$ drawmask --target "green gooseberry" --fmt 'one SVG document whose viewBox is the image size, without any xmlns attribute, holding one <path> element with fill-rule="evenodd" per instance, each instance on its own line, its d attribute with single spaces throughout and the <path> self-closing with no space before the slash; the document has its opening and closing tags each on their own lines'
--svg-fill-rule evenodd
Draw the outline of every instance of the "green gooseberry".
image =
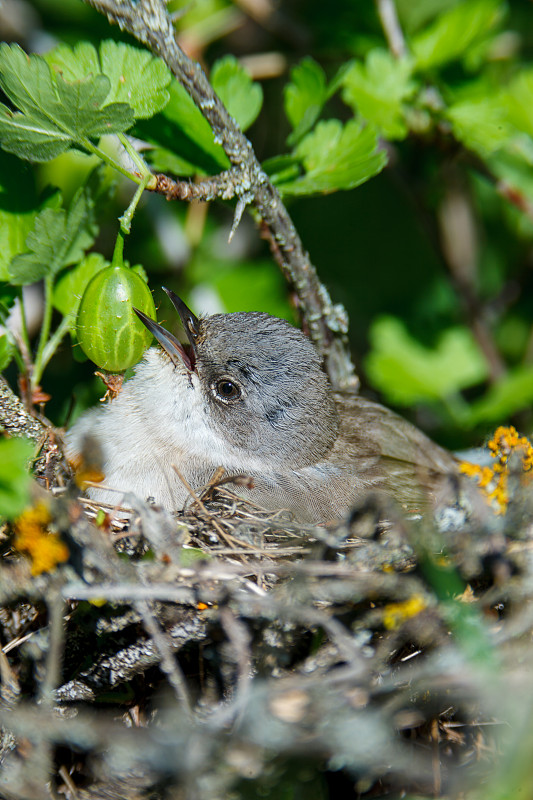
<svg viewBox="0 0 533 800">
<path fill-rule="evenodd" d="M 152 341 L 152 335 L 139 320 L 133 310 L 133 306 L 139 309 L 152 319 L 157 319 L 153 298 L 149 288 L 143 279 L 132 270 L 120 263 L 106 268 L 97 273 L 88 283 L 79 306 L 76 323 L 76 335 L 83 351 L 97 366 L 111 372 L 121 372 L 136 364 Z"/>
</svg>

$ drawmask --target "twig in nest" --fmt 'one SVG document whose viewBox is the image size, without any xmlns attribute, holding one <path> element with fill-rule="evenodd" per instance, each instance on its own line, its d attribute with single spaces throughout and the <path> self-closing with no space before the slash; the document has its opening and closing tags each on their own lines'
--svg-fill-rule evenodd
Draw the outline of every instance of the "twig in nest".
<svg viewBox="0 0 533 800">
<path fill-rule="evenodd" d="M 190 485 L 186 478 L 174 463 L 171 466 L 203 514 L 211 523 L 217 532 L 223 539 L 228 546 L 236 544 L 243 548 L 256 549 L 254 546 L 240 540 L 225 532 L 214 515 L 210 513 L 202 501 Z"/>
</svg>

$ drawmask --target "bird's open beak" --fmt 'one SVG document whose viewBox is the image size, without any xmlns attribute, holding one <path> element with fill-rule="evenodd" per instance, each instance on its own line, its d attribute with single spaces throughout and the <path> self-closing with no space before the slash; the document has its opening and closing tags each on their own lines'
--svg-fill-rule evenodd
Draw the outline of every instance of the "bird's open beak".
<svg viewBox="0 0 533 800">
<path fill-rule="evenodd" d="M 162 287 L 177 311 L 194 354 L 196 355 L 196 346 L 200 328 L 198 319 L 175 293 L 165 287 Z"/>
<path fill-rule="evenodd" d="M 174 336 L 135 307 L 133 309 L 138 317 L 145 326 L 153 335 L 169 356 L 172 362 L 177 366 L 183 364 L 189 372 L 195 372 L 195 360 L 196 350 L 195 345 L 192 340 L 193 335 L 193 331 L 198 332 L 198 320 L 179 298 L 170 291 L 165 289 L 171 300 L 178 311 L 191 345 L 192 351 L 190 355 L 180 342 Z M 182 310 L 178 307 L 176 301 L 181 304 Z"/>
</svg>

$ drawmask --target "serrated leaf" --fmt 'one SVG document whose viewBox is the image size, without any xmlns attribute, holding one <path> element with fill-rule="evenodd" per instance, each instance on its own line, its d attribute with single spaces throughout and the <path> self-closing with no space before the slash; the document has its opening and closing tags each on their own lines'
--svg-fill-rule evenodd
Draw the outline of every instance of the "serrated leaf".
<svg viewBox="0 0 533 800">
<path fill-rule="evenodd" d="M 167 88 L 171 79 L 170 72 L 164 63 L 147 51 L 122 43 L 106 40 L 100 44 L 99 54 L 90 43 L 82 42 L 71 48 L 63 43 L 45 55 L 46 62 L 67 81 L 80 81 L 91 75 L 104 74 L 110 81 L 109 91 L 104 103 L 119 102 L 127 103 L 133 110 L 136 118 L 149 118 L 164 108 L 169 98 Z"/>
<path fill-rule="evenodd" d="M 6 334 L 0 334 L 0 373 L 9 365 L 13 355 L 13 346 Z"/>
<path fill-rule="evenodd" d="M 82 296 L 88 283 L 99 271 L 111 265 L 100 253 L 90 253 L 74 267 L 65 271 L 58 279 L 55 285 L 53 295 L 53 306 L 65 316 L 69 315 L 76 316 Z"/>
<path fill-rule="evenodd" d="M 240 65 L 237 59 L 229 54 L 215 62 L 211 70 L 210 81 L 215 91 L 231 115 L 244 132 L 255 120 L 260 112 L 263 100 L 263 93 L 262 88 L 258 83 L 254 83 L 248 71 Z"/>
<path fill-rule="evenodd" d="M 195 169 L 196 173 L 216 173 L 223 169 L 229 168 L 230 163 L 222 147 L 216 141 L 211 127 L 185 90 L 177 81 L 173 80 L 169 87 L 170 100 L 161 113 L 149 120 L 141 120 L 136 124 L 134 133 L 147 141 L 176 154 Z M 146 159 L 150 158 L 149 150 Z M 187 175 L 192 174 L 188 170 Z"/>
<path fill-rule="evenodd" d="M 474 424 L 490 422 L 500 424 L 517 412 L 530 407 L 533 401 L 533 367 L 518 367 L 507 374 L 491 387 L 483 397 L 471 406 L 469 424 Z"/>
<path fill-rule="evenodd" d="M 279 184 L 278 188 L 284 195 L 304 195 L 316 193 L 328 193 L 341 189 L 349 189 L 361 184 L 381 171 L 386 163 L 386 154 L 378 148 L 377 135 L 372 127 L 363 128 L 352 119 L 343 126 L 337 119 L 319 122 L 313 131 L 303 138 L 293 154 L 301 161 L 306 173 L 295 180 Z"/>
<path fill-rule="evenodd" d="M 30 502 L 30 494 L 31 478 L 28 471 L 28 463 L 34 453 L 34 444 L 28 440 L 23 438 L 0 439 L 0 517 L 11 519 L 19 515 Z"/>
<path fill-rule="evenodd" d="M 411 97 L 418 86 L 411 78 L 413 64 L 410 58 L 396 59 L 386 51 L 375 48 L 369 52 L 364 64 L 360 62 L 354 62 L 346 72 L 343 79 L 344 89 L 342 95 L 344 101 L 365 119 L 375 125 L 388 139 L 404 139 L 408 132 L 408 128 L 404 118 L 403 102 Z"/>
<path fill-rule="evenodd" d="M 366 370 L 373 385 L 381 390 L 392 402 L 402 405 L 408 405 L 420 401 L 433 401 L 445 398 L 463 389 L 480 383 L 488 376 L 486 363 L 469 330 L 460 327 L 447 330 L 441 337 L 436 348 L 430 350 L 411 337 L 400 320 L 392 317 L 382 317 L 374 322 L 370 335 L 372 349 L 366 360 Z"/>
<path fill-rule="evenodd" d="M 489 94 L 457 102 L 451 105 L 446 112 L 446 118 L 451 122 L 454 136 L 468 148 L 486 158 L 508 143 L 513 133 L 509 126 L 508 119 L 500 99 Z"/>
<path fill-rule="evenodd" d="M 418 68 L 425 69 L 436 67 L 461 58 L 466 55 L 471 47 L 478 44 L 495 29 L 503 14 L 503 7 L 499 0 L 465 0 L 438 17 L 435 22 L 412 39 L 411 48 Z"/>
<path fill-rule="evenodd" d="M 94 46 L 89 42 L 78 42 L 73 49 L 68 44 L 61 44 L 44 54 L 43 58 L 65 81 L 72 82 L 78 81 L 102 73 L 98 53 Z"/>
<path fill-rule="evenodd" d="M 293 145 L 306 133 L 311 129 L 317 120 L 328 97 L 328 93 L 325 74 L 320 65 L 311 58 L 307 57 L 291 70 L 291 82 L 284 87 L 284 102 L 285 112 L 293 130 L 287 141 L 289 145 Z"/>
<path fill-rule="evenodd" d="M 84 148 L 89 140 L 106 134 L 123 132 L 133 125 L 133 112 L 125 103 L 104 104 L 110 89 L 109 79 L 103 75 L 97 75 L 71 83 L 66 82 L 59 74 L 55 74 L 43 58 L 35 55 L 27 56 L 19 46 L 2 43 L 0 47 L 0 86 L 18 111 L 14 112 L 0 103 L 0 143 L 4 149 L 25 159 L 40 162 L 47 161 L 57 156 L 72 146 Z"/>
<path fill-rule="evenodd" d="M 86 249 L 90 248 L 96 234 L 94 219 L 94 202 L 86 187 L 81 187 L 73 198 L 68 213 L 62 208 L 48 208 L 37 215 L 34 225 L 27 238 L 26 243 L 29 252 L 23 253 L 14 258 L 9 267 L 10 281 L 16 285 L 26 285 L 40 280 L 46 276 L 53 276 L 66 266 L 80 261 Z"/>
</svg>

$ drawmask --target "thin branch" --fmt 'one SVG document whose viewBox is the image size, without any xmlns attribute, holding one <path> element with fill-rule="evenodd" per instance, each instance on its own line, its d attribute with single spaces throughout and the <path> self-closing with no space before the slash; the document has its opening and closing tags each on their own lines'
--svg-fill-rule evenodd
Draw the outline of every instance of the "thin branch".
<svg viewBox="0 0 533 800">
<path fill-rule="evenodd" d="M 251 203 L 258 215 L 276 258 L 289 284 L 295 288 L 303 320 L 311 338 L 321 354 L 333 385 L 337 388 L 355 388 L 358 383 L 350 357 L 347 339 L 347 317 L 343 308 L 333 304 L 326 289 L 321 283 L 278 192 L 262 169 L 250 144 L 213 90 L 200 66 L 185 55 L 176 42 L 173 26 L 163 0 L 140 0 L 134 3 L 130 0 L 85 0 L 91 5 L 151 49 L 153 53 L 161 57 L 189 94 L 209 123 L 216 138 L 241 178 L 235 187 L 238 197 L 251 192 Z"/>
<path fill-rule="evenodd" d="M 134 607 L 141 616 L 146 630 L 152 640 L 160 658 L 160 667 L 167 677 L 173 689 L 182 710 L 190 720 L 192 713 L 192 707 L 185 677 L 165 634 L 161 629 L 156 619 L 151 603 L 145 600 L 140 600 L 135 603 Z"/>
<path fill-rule="evenodd" d="M 208 202 L 218 198 L 224 200 L 229 200 L 240 194 L 240 182 L 242 178 L 238 169 L 230 169 L 219 174 L 194 183 L 188 180 L 175 180 L 163 174 L 154 175 L 156 181 L 154 186 L 149 185 L 148 189 L 164 195 L 169 200 L 196 200 Z"/>
<path fill-rule="evenodd" d="M 376 0 L 377 8 L 383 30 L 391 53 L 398 59 L 404 57 L 407 52 L 406 42 L 403 33 L 398 17 L 394 0 Z"/>
</svg>

